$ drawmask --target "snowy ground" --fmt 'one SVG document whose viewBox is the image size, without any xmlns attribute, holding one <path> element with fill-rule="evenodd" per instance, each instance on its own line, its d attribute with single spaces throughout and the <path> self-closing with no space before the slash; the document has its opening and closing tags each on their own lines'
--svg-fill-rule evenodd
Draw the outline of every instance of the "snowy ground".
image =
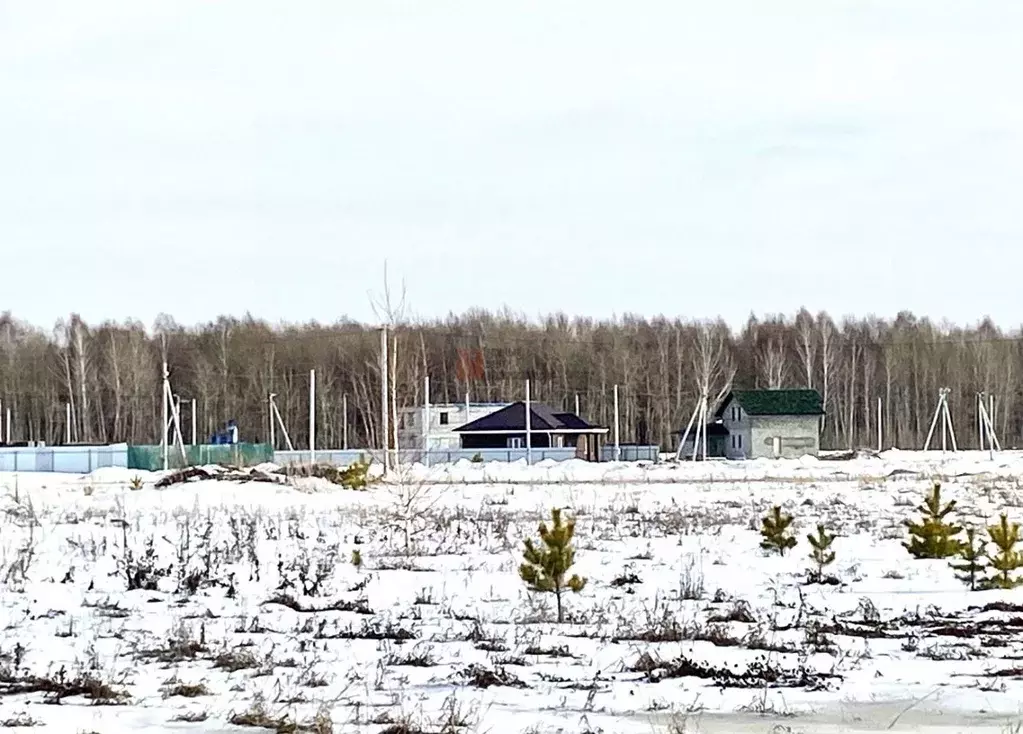
<svg viewBox="0 0 1023 734">
<path fill-rule="evenodd" d="M 947 497 L 959 500 L 963 522 L 992 522 L 1001 510 L 1023 522 L 1022 454 L 932 456 L 892 453 L 843 461 L 762 462 L 648 467 L 467 465 L 409 469 L 396 481 L 358 493 L 303 479 L 291 486 L 207 481 L 154 489 L 152 473 L 133 491 L 130 472 L 108 469 L 89 476 L 0 474 L 0 724 L 66 732 L 259 732 L 228 723 L 299 724 L 299 731 L 377 732 L 604 732 L 611 733 L 932 731 L 1010 732 L 1023 718 L 1023 591 L 967 593 L 942 561 L 915 561 L 901 548 L 902 526 L 935 476 L 944 478 Z M 553 622 L 552 599 L 529 594 L 516 576 L 523 539 L 535 535 L 537 522 L 555 505 L 577 516 L 577 571 L 589 579 L 584 591 L 567 599 L 568 623 Z M 840 530 L 834 572 L 842 585 L 805 585 L 807 534 L 820 520 Z M 758 549 L 757 519 L 775 502 L 795 515 L 801 544 L 786 557 L 765 557 Z M 355 548 L 362 554 L 362 569 L 349 562 Z"/>
</svg>

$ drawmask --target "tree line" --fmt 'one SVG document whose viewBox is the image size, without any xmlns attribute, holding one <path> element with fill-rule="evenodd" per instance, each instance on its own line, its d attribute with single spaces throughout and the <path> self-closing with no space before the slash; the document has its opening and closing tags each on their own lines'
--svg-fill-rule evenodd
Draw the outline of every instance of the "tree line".
<svg viewBox="0 0 1023 734">
<path fill-rule="evenodd" d="M 613 385 L 619 386 L 622 441 L 673 446 L 703 391 L 713 403 L 732 388 L 811 387 L 823 394 L 826 410 L 821 443 L 830 449 L 876 445 L 878 397 L 886 446 L 921 448 L 934 413 L 940 387 L 950 388 L 949 405 L 961 446 L 976 446 L 976 392 L 996 395 L 995 427 L 1005 447 L 1020 443 L 1018 413 L 1023 402 L 1023 337 L 1002 331 L 987 319 L 970 328 L 938 323 L 903 312 L 893 320 L 848 318 L 837 322 L 825 313 L 753 318 L 735 332 L 722 322 L 627 316 L 603 321 L 557 314 L 538 321 L 507 312 L 473 311 L 439 320 L 411 320 L 392 308 L 387 313 L 393 412 L 424 401 L 424 377 L 430 376 L 431 402 L 522 400 L 526 380 L 530 379 L 533 399 L 573 411 L 577 402 L 584 418 L 607 427 L 613 419 Z M 229 418 L 237 419 L 243 440 L 266 441 L 269 433 L 268 394 L 273 393 L 296 448 L 308 446 L 309 369 L 317 370 L 317 446 L 340 447 L 346 419 L 349 446 L 381 446 L 381 331 L 347 319 L 332 324 L 274 325 L 256 318 L 225 318 L 188 328 L 163 315 L 151 329 L 136 321 L 90 325 L 74 314 L 47 332 L 4 313 L 0 318 L 0 402 L 12 414 L 12 439 L 63 443 L 66 406 L 70 405 L 72 441 L 86 443 L 125 441 L 138 444 L 159 443 L 163 361 L 167 362 L 172 390 L 181 398 L 186 442 L 191 401 L 195 399 L 200 442 Z"/>
</svg>

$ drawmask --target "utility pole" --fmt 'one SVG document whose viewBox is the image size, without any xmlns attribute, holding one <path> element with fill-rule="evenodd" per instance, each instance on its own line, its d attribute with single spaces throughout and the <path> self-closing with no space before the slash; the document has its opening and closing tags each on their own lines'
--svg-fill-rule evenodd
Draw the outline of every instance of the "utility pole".
<svg viewBox="0 0 1023 734">
<path fill-rule="evenodd" d="M 343 394 L 342 399 L 342 411 L 343 415 L 342 438 L 343 449 L 348 451 L 348 407 L 347 394 Z"/>
<path fill-rule="evenodd" d="M 426 467 L 430 467 L 430 442 L 431 420 L 430 385 L 430 380 L 429 376 L 424 376 L 424 423 L 423 428 L 424 444 L 423 448 L 424 452 L 424 463 Z"/>
<path fill-rule="evenodd" d="M 388 329 L 385 324 L 381 330 L 381 393 L 382 403 L 381 430 L 383 454 L 383 470 L 385 475 L 389 472 L 390 464 L 390 453 L 389 446 L 390 440 L 389 409 Z"/>
<path fill-rule="evenodd" d="M 165 360 L 162 365 L 162 400 L 161 440 L 162 456 L 162 467 L 165 472 L 168 468 L 169 462 L 169 448 L 167 439 L 168 429 L 168 408 L 169 374 L 167 362 Z"/>
<path fill-rule="evenodd" d="M 310 369 L 310 376 L 309 399 L 310 402 L 309 411 L 309 442 L 310 464 L 315 463 L 315 435 L 316 423 L 315 419 L 316 411 L 316 390 L 315 369 Z"/>
<path fill-rule="evenodd" d="M 525 437 L 527 465 L 531 465 L 532 461 L 531 421 L 531 405 L 530 380 L 527 379 L 525 385 Z"/>
<path fill-rule="evenodd" d="M 276 417 L 274 411 L 274 393 L 269 393 L 267 402 L 268 406 L 269 426 L 269 441 L 272 451 L 276 451 L 276 436 L 275 425 Z"/>
<path fill-rule="evenodd" d="M 878 422 L 877 426 L 878 448 L 878 453 L 883 452 L 883 428 L 882 405 L 882 399 L 878 396 L 877 403 L 877 418 Z"/>
<path fill-rule="evenodd" d="M 615 384 L 613 388 L 614 424 L 614 447 L 613 458 L 615 462 L 620 461 L 620 428 L 619 393 L 618 384 Z"/>
</svg>

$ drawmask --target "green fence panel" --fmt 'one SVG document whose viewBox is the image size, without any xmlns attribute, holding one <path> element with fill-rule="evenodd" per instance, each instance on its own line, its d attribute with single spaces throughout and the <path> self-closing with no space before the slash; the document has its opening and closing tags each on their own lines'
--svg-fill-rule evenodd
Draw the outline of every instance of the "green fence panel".
<svg viewBox="0 0 1023 734">
<path fill-rule="evenodd" d="M 240 444 L 185 446 L 185 457 L 183 461 L 180 447 L 171 446 L 168 452 L 168 468 L 211 464 L 239 466 L 250 466 L 273 461 L 274 452 L 270 444 L 238 443 Z M 129 445 L 128 450 L 128 469 L 156 471 L 163 469 L 163 447 L 158 445 Z"/>
</svg>

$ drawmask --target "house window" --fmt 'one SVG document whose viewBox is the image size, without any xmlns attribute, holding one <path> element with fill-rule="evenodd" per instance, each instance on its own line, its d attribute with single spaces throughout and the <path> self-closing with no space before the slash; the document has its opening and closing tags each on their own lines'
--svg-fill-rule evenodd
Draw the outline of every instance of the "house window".
<svg viewBox="0 0 1023 734">
<path fill-rule="evenodd" d="M 742 448 L 742 437 L 741 433 L 736 435 L 737 441 L 737 448 L 741 450 Z"/>
<path fill-rule="evenodd" d="M 732 420 L 737 423 L 740 419 L 740 408 L 737 406 L 733 406 L 731 410 L 732 414 Z"/>
<path fill-rule="evenodd" d="M 446 412 L 441 412 L 439 415 L 439 421 L 440 425 L 449 425 L 449 414 Z"/>
<path fill-rule="evenodd" d="M 510 437 L 507 441 L 508 448 L 515 449 L 519 449 L 523 448 L 523 439 L 520 437 Z"/>
</svg>

